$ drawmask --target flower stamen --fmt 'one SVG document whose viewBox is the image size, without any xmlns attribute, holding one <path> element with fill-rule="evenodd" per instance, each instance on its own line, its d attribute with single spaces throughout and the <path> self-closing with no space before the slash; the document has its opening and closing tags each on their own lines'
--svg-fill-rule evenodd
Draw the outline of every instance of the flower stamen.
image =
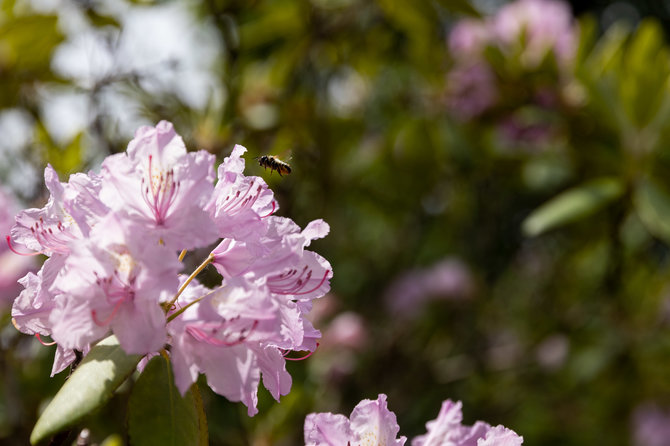
<svg viewBox="0 0 670 446">
<path fill-rule="evenodd" d="M 223 332 L 223 328 L 227 321 L 225 321 L 218 323 L 203 323 L 198 325 L 200 326 L 191 325 L 186 328 L 186 332 L 190 334 L 195 340 L 215 346 L 224 346 L 228 347 L 237 345 L 243 343 L 258 325 L 258 321 L 256 319 L 250 328 L 245 328 L 241 330 L 236 334 Z M 223 336 L 224 339 L 221 339 L 216 335 Z M 236 339 L 229 339 L 236 337 Z"/>
<path fill-rule="evenodd" d="M 35 333 L 35 336 L 42 345 L 47 346 L 51 346 L 56 344 L 56 341 L 48 342 L 48 343 L 43 341 L 39 333 Z"/>
<path fill-rule="evenodd" d="M 17 251 L 13 246 L 11 240 L 11 238 L 8 234 L 6 237 L 7 244 L 9 248 L 9 250 L 15 254 L 22 256 L 34 256 L 42 254 L 42 252 L 38 252 L 24 253 Z"/>
</svg>

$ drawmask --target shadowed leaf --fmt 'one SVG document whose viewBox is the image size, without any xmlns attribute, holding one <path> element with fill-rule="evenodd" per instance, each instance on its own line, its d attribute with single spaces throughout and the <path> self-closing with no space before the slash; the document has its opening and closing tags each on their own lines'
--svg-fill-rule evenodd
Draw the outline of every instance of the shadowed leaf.
<svg viewBox="0 0 670 446">
<path fill-rule="evenodd" d="M 532 212 L 523 223 L 523 232 L 529 236 L 536 236 L 549 230 L 591 215 L 621 196 L 623 189 L 621 182 L 612 178 L 600 178 L 568 190 L 551 199 Z"/>
</svg>

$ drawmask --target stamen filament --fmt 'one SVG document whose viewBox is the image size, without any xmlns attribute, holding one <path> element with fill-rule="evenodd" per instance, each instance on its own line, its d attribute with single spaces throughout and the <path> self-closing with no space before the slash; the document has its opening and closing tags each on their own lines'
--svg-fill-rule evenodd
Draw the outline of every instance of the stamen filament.
<svg viewBox="0 0 670 446">
<path fill-rule="evenodd" d="M 291 352 L 287 351 L 284 354 L 284 358 L 285 360 L 294 361 L 300 361 L 304 360 L 308 358 L 316 352 L 316 348 L 315 351 L 311 352 L 310 352 L 306 355 L 302 357 L 296 358 L 290 358 L 286 356 L 286 355 Z M 317 343 L 317 348 L 316 346 L 317 350 L 319 346 L 319 343 Z"/>
<path fill-rule="evenodd" d="M 39 333 L 35 333 L 35 336 L 42 345 L 47 346 L 51 346 L 57 344 L 56 340 L 48 343 L 43 341 Z"/>
<path fill-rule="evenodd" d="M 261 218 L 265 218 L 270 216 L 275 213 L 276 207 L 276 202 L 274 199 L 272 202 L 272 210 L 267 214 L 263 216 L 261 216 Z"/>
<path fill-rule="evenodd" d="M 108 317 L 106 320 L 102 321 L 99 320 L 97 316 L 97 312 L 95 309 L 91 310 L 91 314 L 94 322 L 96 325 L 103 326 L 108 325 L 112 320 L 118 311 L 120 307 L 124 300 L 120 300 L 114 307 L 112 312 Z"/>
<path fill-rule="evenodd" d="M 183 261 L 184 258 L 187 252 L 187 251 L 185 248 L 184 251 L 183 249 L 179 255 L 179 258 L 178 258 L 180 262 Z"/>
<path fill-rule="evenodd" d="M 16 250 L 13 246 L 11 241 L 11 237 L 7 234 L 6 239 L 10 251 L 18 255 L 25 256 L 34 256 L 42 254 L 41 252 L 23 253 Z"/>
</svg>

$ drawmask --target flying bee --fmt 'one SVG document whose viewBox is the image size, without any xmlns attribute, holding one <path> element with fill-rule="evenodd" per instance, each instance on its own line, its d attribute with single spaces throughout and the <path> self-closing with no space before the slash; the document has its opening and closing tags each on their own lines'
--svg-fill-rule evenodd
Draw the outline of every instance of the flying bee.
<svg viewBox="0 0 670 446">
<path fill-rule="evenodd" d="M 257 158 L 260 166 L 264 167 L 265 169 L 270 168 L 272 175 L 272 171 L 277 171 L 280 176 L 282 176 L 282 173 L 287 174 L 291 174 L 291 168 L 289 164 L 280 160 L 276 156 L 268 155 L 264 155 Z"/>
</svg>

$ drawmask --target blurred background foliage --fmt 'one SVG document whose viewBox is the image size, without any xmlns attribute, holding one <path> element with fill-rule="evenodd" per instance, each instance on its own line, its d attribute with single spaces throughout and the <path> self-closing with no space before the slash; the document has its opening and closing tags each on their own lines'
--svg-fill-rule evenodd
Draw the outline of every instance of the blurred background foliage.
<svg viewBox="0 0 670 446">
<path fill-rule="evenodd" d="M 331 234 L 313 247 L 334 265 L 332 291 L 315 310 L 316 325 L 325 333 L 321 347 L 310 359 L 289 364 L 294 390 L 277 404 L 262 390 L 259 415 L 249 420 L 242 405 L 227 402 L 203 387 L 212 445 L 300 445 L 305 414 L 315 411 L 349 413 L 359 400 L 386 393 L 405 436 L 420 435 L 446 398 L 463 400 L 466 423 L 481 419 L 515 429 L 531 445 L 669 445 L 670 370 L 670 60 L 666 34 L 670 21 L 669 2 L 573 1 L 573 20 L 542 10 L 548 37 L 538 47 L 530 13 L 511 39 L 481 37 L 480 31 L 501 24 L 505 2 L 489 0 L 252 0 L 129 1 L 119 0 L 2 0 L 0 18 L 0 180 L 23 206 L 41 206 L 45 198 L 40 171 L 50 162 L 64 178 L 74 171 L 96 169 L 107 154 L 122 151 L 138 126 L 170 119 L 191 149 L 206 149 L 224 159 L 236 142 L 249 148 L 247 173 L 264 177 L 279 196 L 282 214 L 303 225 L 318 217 L 330 222 Z M 24 445 L 39 412 L 66 377 L 48 378 L 53 351 L 11 327 L 9 312 L 16 289 L 3 291 L 4 310 L 0 335 L 0 443 Z M 121 388 L 110 405 L 84 422 L 93 443 L 122 444 L 129 386 Z M 291 176 L 268 175 L 251 157 L 273 154 L 293 165 Z M 461 41 L 456 31 L 464 18 L 472 27 Z"/>
</svg>

